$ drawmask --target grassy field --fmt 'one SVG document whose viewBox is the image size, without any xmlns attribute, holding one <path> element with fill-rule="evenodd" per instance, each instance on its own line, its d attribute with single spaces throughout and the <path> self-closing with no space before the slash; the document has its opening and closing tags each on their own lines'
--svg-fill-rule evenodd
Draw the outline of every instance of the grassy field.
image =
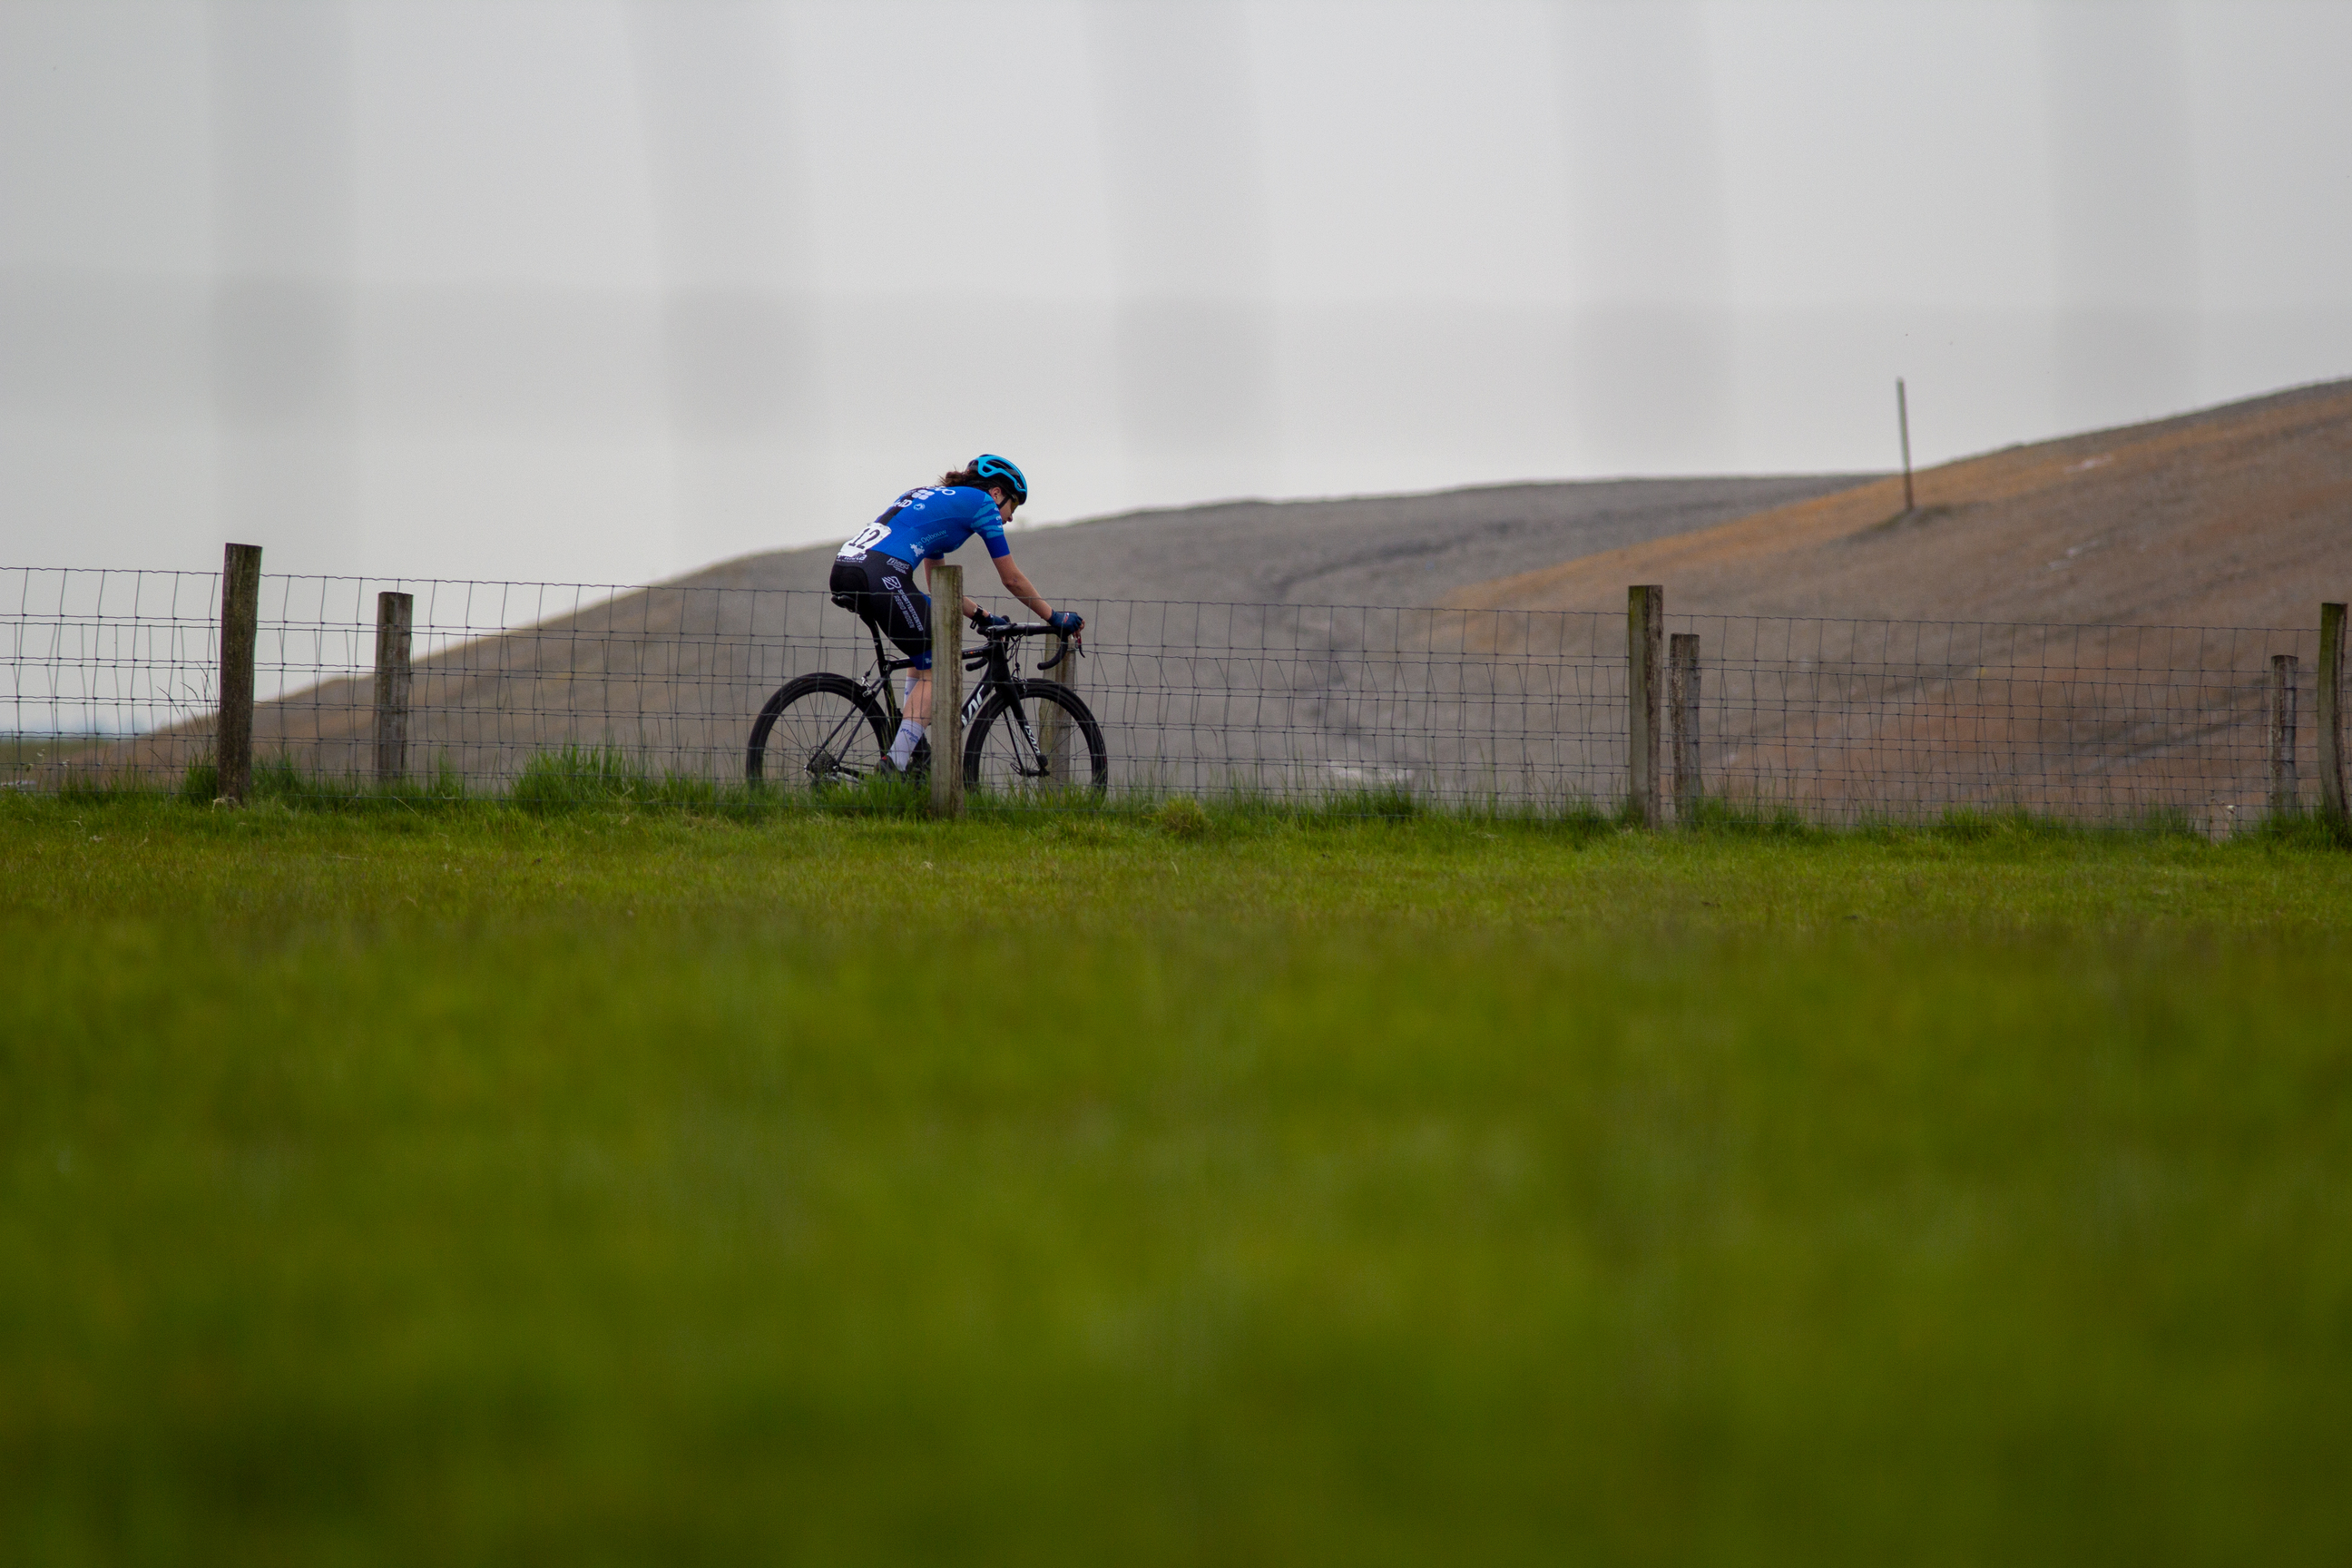
<svg viewBox="0 0 2352 1568">
<path fill-rule="evenodd" d="M 1846 837 L 1443 820 L 1292 822 L 1175 810 L 1039 825 L 413 805 L 348 813 L 0 797 L 0 1559 L 11 1563 L 2000 1563 L 2343 1562 L 2352 1532 L 2352 855 L 2309 839 L 2065 834 L 1998 823 Z"/>
</svg>

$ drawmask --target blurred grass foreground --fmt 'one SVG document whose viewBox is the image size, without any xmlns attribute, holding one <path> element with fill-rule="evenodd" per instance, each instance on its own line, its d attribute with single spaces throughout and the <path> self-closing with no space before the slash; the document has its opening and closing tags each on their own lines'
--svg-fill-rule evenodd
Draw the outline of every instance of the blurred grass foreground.
<svg viewBox="0 0 2352 1568">
<path fill-rule="evenodd" d="M 0 799 L 0 1559 L 9 1563 L 2320 1563 L 2352 1553 L 2344 1467 L 2352 1396 L 2352 854 L 2291 833 L 2232 842 L 2004 826 L 1832 836 L 1437 820 L 1287 823 L 1193 808 L 1037 825 L 578 810 L 226 811 L 133 797 Z"/>
</svg>

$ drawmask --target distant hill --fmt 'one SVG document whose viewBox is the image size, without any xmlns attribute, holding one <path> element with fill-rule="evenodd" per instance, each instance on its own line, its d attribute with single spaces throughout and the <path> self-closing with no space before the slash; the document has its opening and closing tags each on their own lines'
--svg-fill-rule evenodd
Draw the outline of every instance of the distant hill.
<svg viewBox="0 0 2352 1568">
<path fill-rule="evenodd" d="M 1289 501 L 1246 500 L 1135 512 L 1011 533 L 1015 557 L 1050 599 L 1107 599 L 1219 603 L 1424 605 L 1499 574 L 1707 528 L 1759 510 L 1835 493 L 1866 481 L 1867 475 L 1744 477 L 1511 484 L 1412 494 Z M 676 580 L 675 587 L 821 588 L 836 545 L 827 543 L 730 561 Z M 984 595 L 996 590 L 976 546 L 962 552 Z"/>
<path fill-rule="evenodd" d="M 2313 626 L 2319 600 L 2352 597 L 2352 382 L 2335 382 L 2153 423 L 2006 449 L 1924 470 L 1916 477 L 1916 511 L 1903 513 L 1899 477 L 1783 505 L 1717 526 L 1644 540 L 1457 590 L 1447 602 L 1473 608 L 1591 608 L 1621 604 L 1626 584 L 1663 583 L 1670 612 L 1915 620 L 2267 626 Z"/>
<path fill-rule="evenodd" d="M 1052 597 L 1092 617 L 1083 682 L 1107 730 L 1118 780 L 1177 787 L 1403 782 L 1436 791 L 1610 800 L 1623 782 L 1622 616 L 1627 584 L 1664 583 L 1669 617 L 1703 634 L 1705 774 L 1712 792 L 1797 802 L 1832 816 L 1974 803 L 2093 814 L 2157 806 L 2222 814 L 2259 807 L 2268 658 L 2308 647 L 2320 599 L 2352 597 L 2352 382 L 2314 387 L 2142 426 L 2013 448 L 1925 470 L 1908 512 L 1897 479 L 1830 476 L 1527 485 L 1311 502 L 1240 502 L 1015 532 L 1015 554 Z M 495 621 L 417 666 L 411 756 L 489 784 L 562 743 L 622 747 L 662 769 L 738 777 L 751 716 L 785 678 L 813 668 L 860 670 L 871 658 L 850 618 L 824 600 L 828 545 L 747 558 L 522 626 Z M 335 678 L 256 712 L 257 746 L 332 774 L 367 765 L 371 683 Z M 109 759 L 169 773 L 204 744 L 208 720 L 111 749 Z M 966 549 L 982 598 L 998 599 L 977 548 Z M 2151 626 L 2304 628 L 2294 632 L 2154 632 Z"/>
</svg>

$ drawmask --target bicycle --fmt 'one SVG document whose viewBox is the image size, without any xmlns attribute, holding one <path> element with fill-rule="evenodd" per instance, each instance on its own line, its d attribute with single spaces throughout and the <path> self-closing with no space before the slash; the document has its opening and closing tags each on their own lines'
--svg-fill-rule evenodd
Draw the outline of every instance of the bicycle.
<svg viewBox="0 0 2352 1568">
<path fill-rule="evenodd" d="M 1015 651 L 1022 638 L 1057 635 L 1060 649 L 1038 666 L 1040 674 L 1081 653 L 1069 637 L 1039 622 L 982 628 L 982 646 L 964 650 L 964 668 L 985 672 L 963 703 L 965 785 L 968 790 L 1013 795 L 1049 789 L 1083 789 L 1099 797 L 1108 785 L 1108 754 L 1099 724 L 1082 700 L 1057 681 L 1022 679 Z M 893 675 L 914 665 L 911 658 L 891 658 L 877 627 L 866 624 L 875 646 L 876 671 L 860 681 L 830 671 L 800 676 L 770 696 L 753 724 L 746 752 L 746 778 L 755 785 L 768 782 L 772 752 L 779 786 L 818 794 L 877 776 L 902 717 Z M 929 736 L 919 744 L 907 773 L 926 773 L 930 763 Z"/>
</svg>

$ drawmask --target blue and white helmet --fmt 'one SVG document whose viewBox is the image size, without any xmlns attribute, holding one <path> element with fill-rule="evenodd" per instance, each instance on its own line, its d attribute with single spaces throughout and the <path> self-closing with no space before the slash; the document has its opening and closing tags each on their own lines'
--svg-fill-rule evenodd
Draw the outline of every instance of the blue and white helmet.
<svg viewBox="0 0 2352 1568">
<path fill-rule="evenodd" d="M 1007 458 L 992 454 L 984 454 L 972 460 L 969 470 L 983 479 L 1002 481 L 1011 491 L 1015 502 L 1025 503 L 1029 495 L 1028 486 L 1021 469 Z"/>
</svg>

